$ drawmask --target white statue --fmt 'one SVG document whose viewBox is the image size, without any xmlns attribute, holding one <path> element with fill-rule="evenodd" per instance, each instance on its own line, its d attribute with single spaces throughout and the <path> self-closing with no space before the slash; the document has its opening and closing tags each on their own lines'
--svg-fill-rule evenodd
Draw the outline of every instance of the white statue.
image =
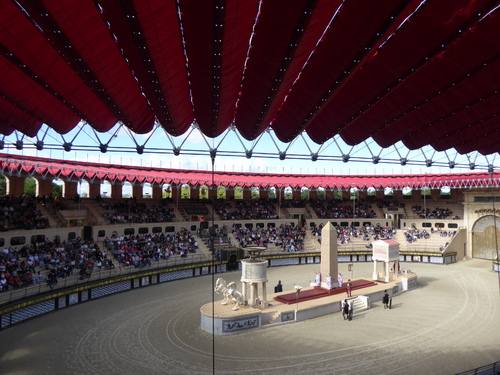
<svg viewBox="0 0 500 375">
<path fill-rule="evenodd" d="M 232 282 L 226 285 L 226 281 L 222 278 L 218 278 L 216 282 L 215 291 L 218 295 L 221 291 L 224 297 L 221 303 L 222 305 L 226 305 L 231 299 L 235 305 L 231 310 L 238 310 L 239 306 L 244 304 L 244 302 L 242 294 L 236 290 L 236 283 Z"/>
<path fill-rule="evenodd" d="M 317 272 L 316 273 L 315 282 L 315 286 L 321 286 L 321 273 Z"/>
<path fill-rule="evenodd" d="M 330 290 L 333 288 L 332 283 L 332 279 L 331 275 L 327 275 L 326 277 L 326 281 L 327 289 Z"/>
</svg>

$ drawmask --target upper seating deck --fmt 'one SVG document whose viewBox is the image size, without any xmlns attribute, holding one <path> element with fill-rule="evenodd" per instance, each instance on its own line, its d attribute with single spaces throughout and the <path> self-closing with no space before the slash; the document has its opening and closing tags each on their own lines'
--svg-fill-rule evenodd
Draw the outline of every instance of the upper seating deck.
<svg viewBox="0 0 500 375">
<path fill-rule="evenodd" d="M 1 228 L 2 231 L 16 230 L 26 230 L 49 227 L 56 228 L 75 226 L 78 222 L 83 226 L 100 226 L 122 224 L 161 223 L 175 222 L 177 223 L 199 221 L 202 216 L 207 221 L 218 220 L 231 221 L 288 219 L 294 217 L 301 217 L 318 222 L 325 220 L 342 221 L 367 221 L 386 222 L 391 225 L 387 220 L 391 214 L 396 214 L 407 221 L 426 219 L 437 221 L 461 220 L 464 216 L 464 207 L 462 202 L 447 200 L 432 201 L 410 200 L 383 202 L 361 200 L 351 201 L 307 200 L 296 202 L 291 200 L 280 204 L 274 199 L 240 200 L 217 200 L 213 203 L 208 200 L 195 200 L 183 199 L 176 201 L 164 199 L 156 200 L 150 198 L 137 200 L 131 198 L 117 199 L 109 198 L 95 199 L 85 198 L 78 200 L 58 198 L 60 199 L 47 201 L 42 204 L 38 203 L 31 209 L 39 216 L 32 216 L 33 220 L 25 220 L 27 224 L 19 226 L 6 216 L 2 218 L 4 224 Z M 0 201 L 0 210 L 4 215 L 15 209 L 10 201 Z M 44 224 L 38 224 L 41 217 Z M 16 212 L 24 212 L 19 207 Z"/>
</svg>

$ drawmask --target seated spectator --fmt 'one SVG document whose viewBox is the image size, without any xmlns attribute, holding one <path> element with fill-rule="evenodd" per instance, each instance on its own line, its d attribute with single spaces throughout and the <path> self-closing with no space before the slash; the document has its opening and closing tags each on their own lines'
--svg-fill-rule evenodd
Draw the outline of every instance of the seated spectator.
<svg viewBox="0 0 500 375">
<path fill-rule="evenodd" d="M 133 265 L 136 267 L 141 267 L 150 265 L 153 258 L 156 262 L 162 259 L 167 259 L 172 256 L 179 255 L 182 257 L 187 257 L 189 253 L 195 253 L 198 246 L 191 232 L 183 228 L 183 229 L 172 234 L 154 234 L 136 235 L 120 237 L 110 239 L 107 243 L 108 248 L 121 265 L 128 266 Z"/>
<path fill-rule="evenodd" d="M 115 211 L 111 213 L 106 212 L 102 215 L 110 224 L 125 223 L 145 223 L 168 222 L 174 221 L 175 215 L 174 210 L 171 204 L 170 200 L 165 199 L 159 203 L 155 203 L 152 207 L 148 207 L 145 202 L 138 202 L 133 198 L 129 198 L 112 204 L 102 203 L 103 208 Z"/>
<path fill-rule="evenodd" d="M 337 219 L 342 218 L 375 218 L 376 214 L 371 208 L 370 204 L 362 200 L 357 201 L 353 208 L 351 201 L 337 201 L 318 200 L 310 202 L 311 206 L 319 218 L 333 218 Z"/>
<path fill-rule="evenodd" d="M 226 201 L 220 200 L 214 202 L 214 209 L 222 220 L 246 220 L 269 219 L 277 219 L 279 218 L 276 211 L 276 207 L 273 201 L 262 199 L 256 199 L 258 200 L 246 201 L 240 201 L 236 202 L 234 207 Z"/>
<path fill-rule="evenodd" d="M 1 231 L 21 229 L 23 230 L 42 229 L 49 227 L 49 220 L 36 208 L 37 201 L 29 196 L 23 195 L 16 197 L 9 197 L 11 196 L 0 197 L 0 221 L 2 224 Z"/>
</svg>

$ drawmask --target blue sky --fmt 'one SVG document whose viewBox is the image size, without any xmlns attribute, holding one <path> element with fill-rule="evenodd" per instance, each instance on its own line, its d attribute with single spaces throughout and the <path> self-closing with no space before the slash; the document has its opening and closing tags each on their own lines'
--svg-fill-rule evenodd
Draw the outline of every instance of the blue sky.
<svg viewBox="0 0 500 375">
<path fill-rule="evenodd" d="M 437 153 L 431 148 L 409 151 L 401 143 L 384 150 L 371 140 L 353 147 L 346 145 L 338 136 L 323 145 L 316 144 L 306 137 L 299 136 L 292 144 L 285 144 L 278 141 L 271 131 L 266 132 L 255 141 L 245 141 L 233 131 L 228 131 L 219 137 L 212 139 L 202 136 L 196 127 L 179 137 L 170 137 L 160 127 L 147 135 L 133 135 L 123 127 L 116 127 L 105 133 L 96 133 L 89 126 L 85 125 L 62 136 L 47 128 L 42 128 L 37 138 L 30 138 L 14 133 L 4 139 L 4 153 L 18 154 L 68 160 L 74 160 L 115 164 L 181 169 L 211 170 L 211 160 L 208 152 L 209 148 L 218 150 L 214 169 L 222 171 L 309 174 L 401 174 L 448 173 L 469 171 L 468 165 L 471 161 L 483 166 L 496 161 L 493 156 L 485 157 L 477 154 L 459 155 L 453 150 Z M 33 145 L 37 140 L 43 140 L 45 147 L 43 151 L 37 151 Z M 145 151 L 141 156 L 134 152 L 136 145 L 145 145 Z M 69 152 L 63 151 L 63 142 L 73 143 L 73 149 Z M 108 144 L 108 152 L 102 153 L 97 150 L 100 143 Z M 18 140 L 22 140 L 24 146 L 22 150 L 18 150 L 12 145 Z M 448 168 L 449 160 L 468 167 Z M 403 167 L 397 161 L 402 157 L 408 157 L 409 163 Z M 254 156 L 248 159 L 241 154 L 245 150 L 252 150 Z M 427 167 L 421 163 L 426 159 L 432 159 L 435 164 L 431 167 Z M 350 160 L 346 163 L 339 160 L 342 154 L 350 154 Z M 313 162 L 308 156 L 312 153 L 319 153 L 318 160 Z M 381 158 L 377 165 L 371 162 L 373 155 Z M 176 157 L 172 151 L 174 147 L 180 148 L 180 154 Z M 287 153 L 283 161 L 278 158 L 279 151 Z M 294 154 L 301 155 L 302 160 L 294 159 Z M 235 151 L 240 152 L 241 156 L 233 155 Z M 268 157 L 258 157 L 259 153 Z M 395 162 L 387 163 L 392 158 Z M 364 162 L 357 161 L 362 157 Z M 441 163 L 441 167 L 435 166 Z"/>
</svg>

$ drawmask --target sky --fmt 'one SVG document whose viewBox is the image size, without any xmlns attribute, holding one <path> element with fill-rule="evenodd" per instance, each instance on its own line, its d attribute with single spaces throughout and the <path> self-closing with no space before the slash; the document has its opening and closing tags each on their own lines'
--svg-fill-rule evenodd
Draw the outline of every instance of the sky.
<svg viewBox="0 0 500 375">
<path fill-rule="evenodd" d="M 177 169 L 211 170 L 211 160 L 208 149 L 217 149 L 214 169 L 220 171 L 264 173 L 350 175 L 411 174 L 425 174 L 466 172 L 470 171 L 469 162 L 476 162 L 478 172 L 488 164 L 497 162 L 493 156 L 486 157 L 477 154 L 459 155 L 453 149 L 446 152 L 436 152 L 430 148 L 410 151 L 401 143 L 384 150 L 371 139 L 354 147 L 345 144 L 339 136 L 322 145 L 316 144 L 305 136 L 300 136 L 290 144 L 282 143 L 276 138 L 271 130 L 263 133 L 261 137 L 254 141 L 246 141 L 234 131 L 230 130 L 215 139 L 210 139 L 203 136 L 195 126 L 180 137 L 172 137 L 159 128 L 145 135 L 131 134 L 126 128 L 117 126 L 107 133 L 97 133 L 87 125 L 83 125 L 62 136 L 47 128 L 42 128 L 37 138 L 29 138 L 16 133 L 4 138 L 4 148 L 0 152 L 11 154 L 112 164 Z M 38 139 L 44 141 L 44 149 L 40 152 L 33 146 Z M 145 145 L 145 152 L 140 156 L 135 150 L 137 145 Z M 72 148 L 70 152 L 63 151 L 63 142 L 72 143 Z M 108 149 L 106 153 L 99 152 L 98 144 L 108 144 Z M 23 150 L 17 150 L 13 145 L 20 139 L 23 143 Z M 433 159 L 433 165 L 429 168 L 422 163 L 427 159 Z M 399 161 L 402 156 L 408 159 L 407 166 L 401 166 Z M 250 158 L 245 157 L 244 150 L 252 150 L 254 155 Z M 313 162 L 309 156 L 313 153 L 318 153 L 318 159 Z M 342 155 L 350 155 L 348 163 L 341 160 Z M 280 160 L 279 152 L 286 152 L 285 160 Z M 457 166 L 452 169 L 448 166 L 450 161 L 456 162 Z M 380 157 L 378 165 L 372 162 L 372 157 Z M 173 152 L 173 148 L 180 148 L 180 153 L 176 156 Z"/>
</svg>

